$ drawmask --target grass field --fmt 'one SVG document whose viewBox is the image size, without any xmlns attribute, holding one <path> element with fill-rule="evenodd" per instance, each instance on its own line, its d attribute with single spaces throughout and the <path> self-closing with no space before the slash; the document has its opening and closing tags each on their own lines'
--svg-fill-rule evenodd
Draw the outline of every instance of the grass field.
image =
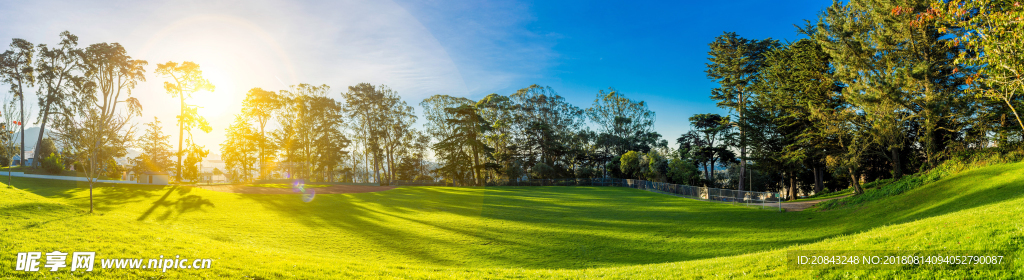
<svg viewBox="0 0 1024 280">
<path fill-rule="evenodd" d="M 272 183 L 266 183 L 262 184 L 246 184 L 246 186 L 258 187 L 277 188 L 292 188 L 294 184 Z M 337 184 L 331 183 L 304 183 L 302 187 L 307 188 L 326 187 L 335 185 Z"/>
<path fill-rule="evenodd" d="M 998 278 L 1024 278 L 1024 261 L 1015 263 L 1012 270 L 993 271 L 973 270 L 788 270 L 785 264 L 786 250 L 835 249 L 881 249 L 934 250 L 1001 249 L 1019 253 L 1024 241 L 1024 163 L 994 166 L 961 173 L 890 198 L 824 212 L 779 212 L 685 199 L 626 188 L 606 187 L 405 187 L 378 193 L 319 195 L 307 204 L 297 195 L 262 195 L 223 193 L 182 186 L 134 186 L 102 185 L 96 189 L 97 214 L 88 215 L 88 189 L 76 182 L 15 178 L 12 187 L 0 186 L 0 278 L 52 278 L 71 272 L 13 272 L 16 251 L 97 251 L 97 258 L 156 258 L 161 255 L 214 259 L 212 270 L 97 270 L 71 276 L 113 278 L 166 277 L 226 277 L 238 279 L 407 278 L 621 278 L 625 279 L 742 278 L 846 279 L 851 277 L 923 279 Z"/>
</svg>

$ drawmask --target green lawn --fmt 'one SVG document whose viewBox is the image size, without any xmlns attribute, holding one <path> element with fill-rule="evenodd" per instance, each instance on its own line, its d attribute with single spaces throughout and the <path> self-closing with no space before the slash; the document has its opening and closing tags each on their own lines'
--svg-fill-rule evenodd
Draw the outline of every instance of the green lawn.
<svg viewBox="0 0 1024 280">
<path fill-rule="evenodd" d="M 846 279 L 851 277 L 924 279 L 997 278 L 1021 278 L 1024 261 L 1007 271 L 948 270 L 944 271 L 888 270 L 839 271 L 787 270 L 784 259 L 787 250 L 828 249 L 1004 249 L 1019 253 L 1024 240 L 1024 162 L 983 168 L 952 176 L 897 196 L 826 212 L 780 212 L 692 200 L 626 188 L 606 187 L 405 187 L 378 193 L 319 195 L 310 203 L 303 203 L 299 195 L 261 195 L 222 193 L 181 186 L 102 186 L 96 189 L 97 215 L 88 215 L 88 189 L 77 182 L 14 178 L 14 188 L 0 186 L 0 278 L 55 277 L 48 272 L 30 273 L 12 271 L 16 251 L 97 251 L 97 258 L 156 258 L 162 255 L 215 259 L 212 270 L 97 270 L 73 275 L 110 278 L 169 277 L 220 277 L 257 279 L 390 278 L 621 278 L 625 279 L 748 278 Z"/>
<path fill-rule="evenodd" d="M 246 184 L 246 186 L 258 187 L 279 188 L 292 188 L 294 184 L 274 183 L 255 183 L 251 184 Z M 345 183 L 303 183 L 304 188 L 310 188 L 325 187 L 337 185 Z"/>
</svg>

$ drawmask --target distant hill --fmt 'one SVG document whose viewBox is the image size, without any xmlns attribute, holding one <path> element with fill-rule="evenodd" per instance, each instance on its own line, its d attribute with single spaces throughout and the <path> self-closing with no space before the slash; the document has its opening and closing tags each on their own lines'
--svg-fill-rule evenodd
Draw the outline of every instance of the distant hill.
<svg viewBox="0 0 1024 280">
<path fill-rule="evenodd" d="M 34 150 L 37 143 L 36 142 L 38 139 L 40 128 L 38 127 L 27 127 L 25 130 L 25 144 L 26 150 Z M 16 142 L 20 144 L 20 131 L 16 129 L 15 136 Z M 47 129 L 45 137 L 54 137 L 54 135 Z"/>
</svg>

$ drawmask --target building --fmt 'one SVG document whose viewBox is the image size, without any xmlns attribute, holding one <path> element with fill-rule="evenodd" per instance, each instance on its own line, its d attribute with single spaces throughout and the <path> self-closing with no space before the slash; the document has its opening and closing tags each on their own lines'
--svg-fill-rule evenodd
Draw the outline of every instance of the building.
<svg viewBox="0 0 1024 280">
<path fill-rule="evenodd" d="M 30 166 L 34 164 L 35 159 L 34 158 L 34 151 L 25 151 L 26 162 L 25 163 L 26 166 Z M 21 159 L 19 154 L 15 154 L 12 158 L 11 166 L 17 166 L 21 165 Z"/>
<path fill-rule="evenodd" d="M 167 185 L 170 180 L 169 174 L 165 172 L 156 172 L 148 171 L 143 173 L 135 178 L 137 183 L 144 184 L 163 185 Z"/>
</svg>

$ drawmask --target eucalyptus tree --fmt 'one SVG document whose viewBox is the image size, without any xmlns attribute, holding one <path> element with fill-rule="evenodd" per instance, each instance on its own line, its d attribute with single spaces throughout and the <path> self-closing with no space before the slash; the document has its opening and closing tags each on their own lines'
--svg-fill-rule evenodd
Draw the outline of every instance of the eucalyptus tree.
<svg viewBox="0 0 1024 280">
<path fill-rule="evenodd" d="M 342 111 L 345 117 L 350 120 L 348 125 L 357 132 L 356 139 L 362 147 L 362 153 L 367 159 L 366 163 L 372 163 L 373 177 L 378 182 L 383 182 L 382 178 L 390 181 L 397 174 L 395 169 L 400 159 L 396 156 L 402 152 L 401 147 L 409 144 L 409 136 L 412 132 L 411 127 L 416 119 L 413 108 L 406 103 L 396 92 L 384 85 L 376 86 L 366 83 L 361 83 L 355 86 L 350 86 L 348 91 L 340 93 L 344 101 Z"/>
<path fill-rule="evenodd" d="M 477 101 L 475 105 L 481 117 L 487 120 L 491 125 L 491 129 L 483 133 L 483 141 L 495 150 L 490 156 L 493 160 L 495 164 L 499 165 L 501 170 L 491 170 L 492 175 L 498 177 L 503 177 L 510 180 L 516 179 L 509 176 L 509 171 L 518 168 L 515 164 L 516 160 L 520 158 L 519 145 L 514 141 L 516 134 L 515 125 L 518 121 L 517 108 L 519 107 L 507 96 L 492 93 Z"/>
<path fill-rule="evenodd" d="M 562 173 L 566 172 L 565 157 L 568 152 L 567 144 L 580 127 L 584 126 L 584 110 L 566 102 L 564 98 L 549 87 L 543 87 L 536 85 L 531 85 L 530 87 L 524 88 L 511 95 L 510 99 L 518 105 L 516 113 L 519 121 L 515 124 L 517 133 L 516 142 L 520 145 L 522 153 L 527 164 L 543 163 L 555 169 L 555 172 Z"/>
<path fill-rule="evenodd" d="M 20 164 L 24 166 L 25 158 L 24 151 L 25 147 L 24 132 L 24 94 L 26 89 L 32 87 L 35 83 L 35 70 L 33 67 L 34 49 L 32 44 L 23 39 L 15 38 L 10 45 L 10 49 L 0 55 L 0 82 L 10 85 L 10 91 L 14 96 L 18 97 L 20 110 L 19 111 L 20 141 Z"/>
<path fill-rule="evenodd" d="M 249 120 L 242 114 L 237 114 L 234 121 L 227 129 L 225 142 L 221 144 L 222 159 L 224 160 L 226 170 L 229 175 L 232 182 L 247 182 L 252 181 L 255 166 L 260 159 L 260 147 L 255 130 Z"/>
<path fill-rule="evenodd" d="M 591 107 L 585 110 L 587 115 L 591 121 L 598 125 L 598 131 L 603 135 L 605 152 L 609 154 L 620 155 L 629 150 L 636 150 L 644 152 L 650 149 L 650 136 L 653 131 L 653 126 L 655 119 L 655 113 L 649 109 L 646 102 L 629 99 L 613 88 L 609 88 L 608 92 L 600 90 Z M 657 140 L 656 136 L 653 140 Z"/>
<path fill-rule="evenodd" d="M 746 165 L 746 139 L 744 129 L 744 112 L 747 101 L 750 97 L 753 85 L 758 77 L 757 73 L 764 63 L 763 54 L 780 44 L 775 40 L 770 39 L 758 40 L 752 40 L 740 37 L 735 32 L 726 32 L 709 44 L 710 49 L 706 72 L 708 77 L 718 83 L 720 87 L 712 89 L 711 98 L 718 101 L 718 106 L 730 109 L 738 114 L 737 125 L 739 129 L 740 171 L 738 186 L 738 190 L 744 190 L 744 180 Z"/>
<path fill-rule="evenodd" d="M 140 102 L 132 95 L 132 91 L 139 81 L 145 81 L 144 68 L 148 63 L 143 60 L 132 59 L 119 43 L 99 43 L 91 45 L 84 51 L 85 79 L 75 84 L 75 88 L 67 99 L 67 106 L 61 106 L 61 114 L 55 114 L 54 127 L 68 156 L 80 163 L 84 163 L 86 176 L 90 186 L 90 214 L 93 210 L 93 185 L 101 167 L 115 157 L 123 157 L 126 153 L 127 144 L 132 140 L 135 129 L 131 121 L 132 117 L 141 115 L 142 108 Z"/>
<path fill-rule="evenodd" d="M 280 99 L 281 104 L 278 114 L 279 129 L 274 132 L 279 147 L 283 150 L 288 169 L 298 178 L 310 178 L 325 179 L 316 174 L 337 165 L 340 160 L 339 156 L 348 145 L 348 141 L 340 132 L 343 122 L 343 112 L 341 103 L 327 96 L 330 89 L 327 85 L 314 86 L 309 84 L 301 84 L 280 92 Z"/>
<path fill-rule="evenodd" d="M 73 89 L 75 83 L 81 83 L 84 78 L 82 71 L 84 51 L 77 47 L 79 37 L 67 31 L 60 33 L 61 40 L 57 47 L 51 48 L 44 44 L 38 45 L 38 57 L 35 68 L 38 74 L 38 104 L 40 109 L 38 118 L 40 126 L 38 137 L 36 141 L 36 154 L 40 156 L 39 149 L 46 133 L 47 125 L 51 114 L 61 111 L 55 107 L 65 106 L 65 100 Z M 40 162 L 36 160 L 34 164 Z"/>
<path fill-rule="evenodd" d="M 181 63 L 169 62 L 163 64 L 159 64 L 155 72 L 162 77 L 171 79 L 173 81 L 164 81 L 164 90 L 173 97 L 179 98 L 180 103 L 178 120 L 179 130 L 177 157 L 176 179 L 181 180 L 183 171 L 182 167 L 183 145 L 184 136 L 187 131 L 191 135 L 190 129 L 197 127 L 204 128 L 209 126 L 205 119 L 197 114 L 197 110 L 193 107 L 186 104 L 186 99 L 191 97 L 192 94 L 204 90 L 213 92 L 216 87 L 203 77 L 202 72 L 199 65 L 189 61 Z M 208 128 L 203 130 L 209 132 Z"/>
<path fill-rule="evenodd" d="M 272 159 L 273 155 L 268 152 L 275 149 L 274 143 L 267 138 L 265 130 L 267 125 L 273 116 L 275 111 L 279 109 L 282 105 L 280 96 L 272 91 L 267 91 L 257 87 L 249 90 L 242 104 L 242 115 L 255 121 L 259 131 L 257 142 L 259 171 L 259 178 L 266 178 L 269 174 L 267 167 L 267 162 Z"/>
</svg>

